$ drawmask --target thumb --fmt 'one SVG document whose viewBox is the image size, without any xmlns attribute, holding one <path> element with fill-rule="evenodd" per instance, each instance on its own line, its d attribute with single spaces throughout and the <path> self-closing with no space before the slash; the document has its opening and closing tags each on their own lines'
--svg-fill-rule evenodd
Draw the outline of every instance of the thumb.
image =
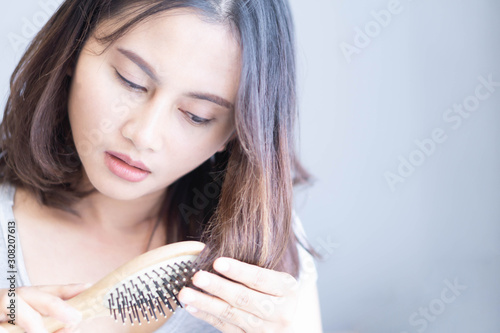
<svg viewBox="0 0 500 333">
<path fill-rule="evenodd" d="M 87 289 L 93 284 L 89 283 L 74 283 L 76 284 L 60 285 L 49 285 L 39 286 L 38 289 L 42 291 L 46 292 L 61 298 L 61 299 L 66 300 L 71 298 L 77 295 Z"/>
<path fill-rule="evenodd" d="M 91 287 L 93 283 L 78 283 L 74 284 L 71 284 L 66 286 L 68 290 L 65 293 L 61 298 L 65 300 L 72 298 Z"/>
</svg>

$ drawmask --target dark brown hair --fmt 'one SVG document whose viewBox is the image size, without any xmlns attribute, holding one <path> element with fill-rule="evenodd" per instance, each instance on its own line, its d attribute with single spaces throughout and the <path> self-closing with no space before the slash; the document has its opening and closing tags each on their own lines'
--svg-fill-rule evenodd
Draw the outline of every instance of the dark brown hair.
<svg viewBox="0 0 500 333">
<path fill-rule="evenodd" d="M 194 8 L 205 19 L 229 26 L 236 35 L 242 51 L 242 73 L 235 110 L 236 137 L 229 142 L 225 151 L 218 153 L 170 185 L 158 220 L 167 224 L 167 243 L 193 239 L 203 241 L 207 246 L 200 258 L 201 267 L 209 271 L 212 260 L 220 256 L 227 256 L 263 267 L 288 272 L 297 278 L 299 266 L 297 251 L 297 239 L 292 228 L 293 186 L 311 183 L 311 176 L 298 161 L 295 150 L 295 127 L 297 118 L 294 37 L 293 24 L 287 0 L 218 1 L 184 0 L 124 1 L 104 0 L 66 0 L 31 42 L 10 78 L 10 92 L 0 130 L 0 181 L 23 187 L 30 191 L 42 204 L 74 213 L 70 206 L 96 189 L 84 192 L 76 188 L 82 176 L 82 165 L 75 148 L 68 119 L 68 95 L 71 78 L 66 72 L 74 66 L 84 44 L 102 22 L 119 17 L 121 26 L 110 35 L 98 39 L 102 43 L 113 43 L 135 25 L 151 16 L 176 8 Z M 131 15 L 124 15 L 126 9 L 131 9 Z"/>
</svg>

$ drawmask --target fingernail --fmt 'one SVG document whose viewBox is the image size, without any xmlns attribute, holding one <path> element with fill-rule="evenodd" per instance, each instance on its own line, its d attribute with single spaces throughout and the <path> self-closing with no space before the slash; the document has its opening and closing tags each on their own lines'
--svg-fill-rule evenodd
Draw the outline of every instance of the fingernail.
<svg viewBox="0 0 500 333">
<path fill-rule="evenodd" d="M 188 289 L 184 289 L 181 295 L 181 301 L 184 303 L 189 303 L 193 301 L 194 301 L 195 297 L 194 293 L 190 290 Z"/>
<path fill-rule="evenodd" d="M 209 284 L 209 279 L 206 272 L 198 272 L 195 277 L 193 281 L 195 285 L 202 288 L 208 286 Z"/>
<path fill-rule="evenodd" d="M 214 266 L 215 269 L 220 272 L 224 272 L 229 270 L 229 263 L 227 260 L 219 258 L 215 261 Z"/>
<path fill-rule="evenodd" d="M 194 307 L 190 305 L 186 307 L 186 310 L 192 313 L 194 313 L 199 312 L 197 311 L 199 310 Z"/>
</svg>

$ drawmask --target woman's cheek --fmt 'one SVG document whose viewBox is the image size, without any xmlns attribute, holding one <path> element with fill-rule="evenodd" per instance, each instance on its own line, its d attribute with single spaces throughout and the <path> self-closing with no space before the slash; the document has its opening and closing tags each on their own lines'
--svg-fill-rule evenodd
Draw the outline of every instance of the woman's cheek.
<svg viewBox="0 0 500 333">
<path fill-rule="evenodd" d="M 178 171 L 184 174 L 194 169 L 200 165 L 213 155 L 212 150 L 215 152 L 212 142 L 214 138 L 207 137 L 201 138 L 187 135 L 182 132 L 184 126 L 179 126 L 167 136 L 166 140 L 171 161 L 174 161 L 179 167 Z"/>
</svg>

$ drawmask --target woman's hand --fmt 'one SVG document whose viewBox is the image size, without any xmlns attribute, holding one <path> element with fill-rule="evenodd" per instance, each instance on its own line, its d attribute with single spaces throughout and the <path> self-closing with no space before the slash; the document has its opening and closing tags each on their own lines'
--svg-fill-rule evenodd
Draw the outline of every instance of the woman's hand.
<svg viewBox="0 0 500 333">
<path fill-rule="evenodd" d="M 71 284 L 69 285 L 51 285 L 41 286 L 19 287 L 15 289 L 15 324 L 29 333 L 47 332 L 43 325 L 42 319 L 42 315 L 49 316 L 64 322 L 71 327 L 76 327 L 82 319 L 81 313 L 63 301 L 69 299 L 75 296 L 86 289 L 89 285 L 81 284 Z M 14 298 L 9 296 L 9 289 L 0 289 L 0 322 L 7 322 L 12 319 L 10 318 L 11 311 L 7 308 L 11 303 Z M 67 328 L 56 331 L 59 332 L 69 332 L 72 330 Z M 7 332 L 6 330 L 0 327 L 0 332 Z"/>
<path fill-rule="evenodd" d="M 186 309 L 194 316 L 207 322 L 216 328 L 223 332 L 292 332 L 291 324 L 295 314 L 298 298 L 298 282 L 289 274 L 266 269 L 229 258 L 218 258 L 214 263 L 214 269 L 231 280 L 226 279 L 214 274 L 204 271 L 197 272 L 193 277 L 193 284 L 212 295 L 206 294 L 187 287 L 183 288 L 179 294 L 179 300 L 187 305 Z"/>
</svg>

